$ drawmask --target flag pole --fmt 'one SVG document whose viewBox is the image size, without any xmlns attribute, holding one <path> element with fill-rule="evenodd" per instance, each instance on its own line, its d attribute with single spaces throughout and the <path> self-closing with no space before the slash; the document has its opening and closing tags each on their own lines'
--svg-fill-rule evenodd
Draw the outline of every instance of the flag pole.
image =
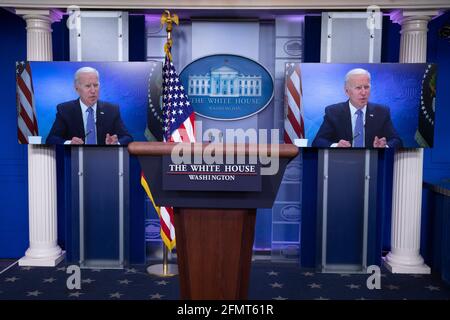
<svg viewBox="0 0 450 320">
<path fill-rule="evenodd" d="M 147 267 L 147 272 L 150 274 L 162 277 L 169 277 L 174 276 L 178 274 L 178 266 L 175 264 L 169 264 L 168 253 L 168 249 L 163 240 L 163 264 L 158 264 Z M 172 39 L 171 35 L 172 29 L 172 24 L 174 23 L 178 25 L 179 22 L 178 17 L 175 13 L 171 15 L 169 10 L 165 10 L 161 17 L 161 23 L 162 25 L 166 24 L 167 40 L 164 47 L 165 53 L 171 61 L 172 59 L 170 50 L 172 46 Z"/>
<path fill-rule="evenodd" d="M 177 275 L 178 275 L 178 266 L 175 264 L 171 264 L 169 263 L 167 246 L 166 246 L 163 241 L 163 263 L 161 264 L 157 264 L 147 267 L 147 273 L 157 276 L 162 277 L 171 277 Z"/>
</svg>

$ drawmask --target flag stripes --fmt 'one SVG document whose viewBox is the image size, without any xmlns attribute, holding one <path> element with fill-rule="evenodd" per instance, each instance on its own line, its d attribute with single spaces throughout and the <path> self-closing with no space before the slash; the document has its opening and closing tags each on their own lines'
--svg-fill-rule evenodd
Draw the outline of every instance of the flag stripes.
<svg viewBox="0 0 450 320">
<path fill-rule="evenodd" d="M 175 231 L 174 227 L 170 229 L 166 226 L 170 225 L 174 225 L 173 220 L 169 217 L 173 217 L 173 211 L 171 214 L 163 207 L 161 208 L 156 205 L 148 184 L 144 175 L 141 171 L 141 183 L 154 208 L 157 213 L 160 220 L 161 227 L 160 232 L 161 237 L 166 246 L 171 250 L 175 247 Z M 170 235 L 168 236 L 165 235 Z"/>
<path fill-rule="evenodd" d="M 18 62 L 16 65 L 16 89 L 18 121 L 18 141 L 25 144 L 28 143 L 28 136 L 32 136 L 39 135 L 35 106 L 34 95 L 34 90 L 32 81 L 31 68 L 29 62 Z"/>
<path fill-rule="evenodd" d="M 286 65 L 285 92 L 285 124 L 284 139 L 285 143 L 293 143 L 295 139 L 305 138 L 305 133 L 302 104 L 302 89 L 301 82 L 300 63 L 291 63 Z"/>
</svg>

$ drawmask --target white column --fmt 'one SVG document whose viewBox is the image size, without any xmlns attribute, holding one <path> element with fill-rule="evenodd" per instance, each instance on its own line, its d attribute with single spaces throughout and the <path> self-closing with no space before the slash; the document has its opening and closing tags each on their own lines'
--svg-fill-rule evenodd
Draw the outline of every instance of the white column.
<svg viewBox="0 0 450 320">
<path fill-rule="evenodd" d="M 425 264 L 420 252 L 421 211 L 422 197 L 423 157 L 423 149 L 402 149 L 395 152 L 394 163 L 391 236 L 391 250 L 385 258 L 385 266 L 393 273 L 416 273 L 426 274 L 430 273 L 430 268 Z M 427 38 L 427 25 L 432 16 L 437 15 L 436 11 L 396 12 L 390 19 L 401 24 L 400 63 L 415 63 L 426 62 Z"/>
<path fill-rule="evenodd" d="M 29 235 L 30 245 L 23 258 L 19 260 L 19 266 L 56 266 L 60 261 L 64 259 L 65 253 L 57 244 L 57 197 L 56 174 L 56 160 L 54 147 L 49 147 L 37 145 L 28 145 L 28 188 L 29 210 Z M 27 36 L 27 59 L 30 61 L 52 61 L 52 52 L 51 23 L 56 20 L 53 12 L 49 10 L 16 10 L 16 14 L 22 15 L 26 22 Z"/>
</svg>

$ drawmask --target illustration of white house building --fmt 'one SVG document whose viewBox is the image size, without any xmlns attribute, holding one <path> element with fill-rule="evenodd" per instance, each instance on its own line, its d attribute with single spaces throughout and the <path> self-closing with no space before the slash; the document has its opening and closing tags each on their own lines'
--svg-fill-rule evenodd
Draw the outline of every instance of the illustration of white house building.
<svg viewBox="0 0 450 320">
<path fill-rule="evenodd" d="M 190 96 L 230 97 L 254 97 L 261 96 L 261 75 L 244 75 L 231 67 L 223 65 L 222 67 L 211 69 L 211 72 L 204 75 L 189 75 L 189 82 L 188 91 Z"/>
</svg>

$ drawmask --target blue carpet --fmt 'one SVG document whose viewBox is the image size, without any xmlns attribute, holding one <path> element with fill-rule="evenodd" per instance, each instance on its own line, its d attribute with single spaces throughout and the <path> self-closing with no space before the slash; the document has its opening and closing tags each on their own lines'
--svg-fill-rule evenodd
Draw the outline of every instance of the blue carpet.
<svg viewBox="0 0 450 320">
<path fill-rule="evenodd" d="M 254 262 L 252 266 L 249 293 L 249 300 L 357 300 L 361 299 L 370 300 L 450 300 L 450 287 L 443 282 L 436 275 L 407 275 L 391 274 L 382 268 L 381 283 L 381 289 L 369 290 L 365 284 L 369 275 L 363 274 L 326 274 L 300 268 L 296 265 L 265 262 Z M 0 300 L 175 300 L 179 299 L 179 280 L 177 276 L 165 278 L 148 275 L 146 271 L 146 266 L 134 266 L 121 270 L 81 269 L 81 277 L 82 281 L 80 290 L 69 290 L 65 284 L 69 276 L 66 272 L 66 265 L 62 264 L 55 268 L 39 267 L 19 267 L 17 264 L 0 274 Z"/>
</svg>

